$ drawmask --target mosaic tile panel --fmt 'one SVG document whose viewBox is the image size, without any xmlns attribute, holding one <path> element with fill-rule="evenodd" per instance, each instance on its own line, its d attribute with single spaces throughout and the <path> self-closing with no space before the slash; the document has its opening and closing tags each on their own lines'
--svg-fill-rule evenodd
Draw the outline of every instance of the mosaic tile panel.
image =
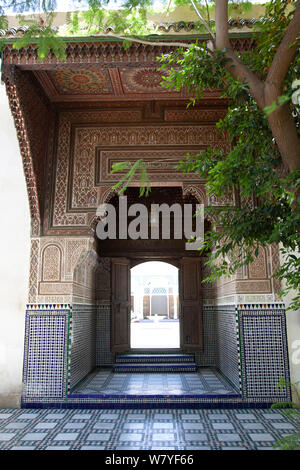
<svg viewBox="0 0 300 470">
<path fill-rule="evenodd" d="M 237 331 L 237 321 L 235 307 L 233 306 L 226 306 L 222 307 L 220 305 L 217 309 L 217 328 L 218 342 L 217 340 L 218 348 L 218 360 L 217 365 L 220 371 L 230 380 L 237 390 L 240 390 L 240 374 L 239 353 L 239 349 Z"/>
<path fill-rule="evenodd" d="M 216 324 L 217 318 L 215 309 L 210 307 L 204 306 L 203 309 L 203 327 L 204 343 L 204 347 L 203 351 L 199 351 L 195 352 L 195 359 L 196 363 L 199 367 L 204 366 L 210 366 L 212 367 L 217 365 L 217 345 Z"/>
<path fill-rule="evenodd" d="M 262 407 L 277 401 L 284 401 L 290 396 L 286 391 L 282 392 L 275 386 L 281 377 L 289 378 L 284 305 L 248 305 L 211 307 L 218 316 L 215 334 L 219 343 L 219 369 L 222 376 L 239 392 L 241 382 L 243 396 L 216 395 L 204 396 L 173 395 L 163 396 L 155 395 L 142 397 L 139 393 L 125 397 L 113 395 L 94 399 L 88 396 L 72 397 L 64 398 L 67 373 L 71 385 L 78 383 L 79 377 L 84 378 L 86 369 L 80 365 L 81 357 L 95 341 L 88 336 L 92 330 L 92 323 L 79 320 L 87 314 L 83 305 L 78 305 L 78 321 L 76 326 L 75 313 L 73 324 L 67 325 L 71 308 L 69 304 L 63 305 L 46 304 L 37 306 L 29 305 L 27 315 L 24 372 L 24 389 L 22 399 L 23 407 L 130 408 L 163 408 L 167 407 L 202 408 L 206 407 L 217 408 Z M 110 313 L 110 305 L 102 305 L 97 308 L 96 348 L 97 352 L 97 360 L 113 362 L 110 354 L 108 329 Z M 71 369 L 67 364 L 68 338 L 75 338 L 74 346 L 78 356 L 77 370 L 75 361 L 73 379 Z M 241 348 L 242 360 L 239 368 L 239 347 Z M 239 330 L 236 329 L 237 322 L 235 315 L 239 317 Z M 88 362 L 88 368 L 92 366 L 92 362 Z M 77 332 L 74 337 L 73 326 Z M 103 323 L 99 322 L 99 314 Z M 70 326 L 70 335 L 67 334 Z M 91 313 L 93 307 L 89 306 Z"/>
<path fill-rule="evenodd" d="M 96 338 L 96 366 L 112 366 L 114 362 L 114 354 L 111 353 L 110 348 L 110 321 L 111 309 L 110 305 L 97 305 L 97 315 Z"/>
<path fill-rule="evenodd" d="M 72 324 L 70 364 L 70 381 L 69 385 L 71 389 L 90 372 L 96 365 L 95 343 L 96 331 L 96 316 L 95 307 L 91 305 L 79 304 L 73 304 L 72 313 Z"/>
<path fill-rule="evenodd" d="M 34 308 L 28 309 L 26 313 L 25 344 L 23 378 L 23 397 L 38 399 L 42 397 L 61 398 L 65 395 L 65 391 L 67 375 L 68 328 L 70 309 L 54 309 L 55 305 L 47 309 L 48 306 L 44 306 L 44 309 Z"/>
<path fill-rule="evenodd" d="M 239 309 L 239 318 L 242 360 L 243 366 L 242 372 L 244 393 L 246 397 L 267 397 L 290 398 L 290 393 L 288 389 L 281 390 L 276 386 L 281 378 L 289 381 L 289 368 L 285 316 L 285 311 L 279 303 L 272 306 L 264 305 L 246 305 Z"/>
</svg>

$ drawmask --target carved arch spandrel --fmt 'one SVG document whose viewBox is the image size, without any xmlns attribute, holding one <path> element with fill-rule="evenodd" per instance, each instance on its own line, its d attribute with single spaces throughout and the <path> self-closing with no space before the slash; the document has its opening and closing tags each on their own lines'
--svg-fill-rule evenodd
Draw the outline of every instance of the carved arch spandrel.
<svg viewBox="0 0 300 470">
<path fill-rule="evenodd" d="M 50 116 L 48 113 L 48 105 L 44 94 L 34 82 L 29 72 L 24 72 L 11 67 L 9 73 L 4 74 L 4 81 L 11 111 L 13 117 L 20 149 L 27 188 L 31 220 L 31 230 L 32 236 L 40 236 L 41 228 L 42 211 L 44 203 L 44 171 L 48 140 L 48 133 Z"/>
<path fill-rule="evenodd" d="M 183 198 L 190 195 L 194 196 L 198 203 L 203 204 L 206 208 L 207 204 L 207 199 L 206 192 L 204 188 L 205 187 L 200 187 L 196 185 L 185 185 L 184 184 L 182 194 L 183 192 Z"/>
<path fill-rule="evenodd" d="M 6 89 L 9 101 L 10 108 L 12 113 L 19 143 L 20 151 L 23 163 L 23 166 L 27 188 L 32 226 L 32 235 L 38 236 L 39 232 L 41 219 L 40 216 L 40 207 L 38 197 L 37 183 L 33 168 L 33 161 L 26 129 L 24 122 L 24 118 L 22 109 L 17 91 L 17 87 L 6 80 Z"/>
</svg>

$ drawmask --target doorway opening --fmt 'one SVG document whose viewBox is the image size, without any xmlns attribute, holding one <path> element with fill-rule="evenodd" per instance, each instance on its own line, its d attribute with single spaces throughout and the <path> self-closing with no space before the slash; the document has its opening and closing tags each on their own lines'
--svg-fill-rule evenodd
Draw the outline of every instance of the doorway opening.
<svg viewBox="0 0 300 470">
<path fill-rule="evenodd" d="M 140 264 L 132 268 L 130 272 L 131 276 L 131 291 L 130 308 L 131 312 L 130 331 L 130 345 L 131 349 L 180 349 L 179 298 L 178 282 L 179 276 L 179 272 L 178 268 L 169 263 L 160 261 L 148 261 Z"/>
</svg>

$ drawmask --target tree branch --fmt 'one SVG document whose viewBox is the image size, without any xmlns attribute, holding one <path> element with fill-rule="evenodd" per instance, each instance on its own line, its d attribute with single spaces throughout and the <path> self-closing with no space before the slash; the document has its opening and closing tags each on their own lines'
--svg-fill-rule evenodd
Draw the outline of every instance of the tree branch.
<svg viewBox="0 0 300 470">
<path fill-rule="evenodd" d="M 210 23 L 210 17 L 209 8 L 207 0 L 205 0 L 206 8 L 208 23 L 209 25 Z"/>
<path fill-rule="evenodd" d="M 188 48 L 192 46 L 192 45 L 196 48 L 198 47 L 193 45 L 195 44 L 191 44 L 180 42 L 176 42 L 150 41 L 144 40 L 134 37 L 129 37 L 118 35 L 113 33 L 109 33 L 104 35 L 106 36 L 104 37 L 113 37 L 124 41 L 128 41 L 135 42 L 147 45 L 156 46 L 162 46 L 181 47 Z M 96 37 L 99 35 L 93 35 L 91 37 Z"/>
<path fill-rule="evenodd" d="M 172 0 L 169 0 L 168 3 L 166 11 L 166 15 L 168 15 Z"/>
<path fill-rule="evenodd" d="M 295 43 L 300 33 L 300 0 L 298 0 L 295 12 L 293 18 L 287 28 L 285 35 L 276 52 L 271 65 L 269 69 L 265 83 L 265 92 L 267 101 L 266 105 L 272 104 L 272 101 L 277 99 L 281 95 L 283 83 L 291 63 L 297 53 L 298 45 L 296 44 L 291 47 L 291 44 Z"/>
<path fill-rule="evenodd" d="M 212 30 L 209 26 L 205 21 L 199 11 L 193 0 L 190 0 L 193 7 L 201 23 L 206 29 L 212 38 L 214 42 L 216 40 L 215 35 Z"/>
<path fill-rule="evenodd" d="M 216 0 L 215 7 L 216 35 L 216 48 L 226 50 L 225 55 L 230 61 L 226 67 L 230 74 L 235 78 L 248 83 L 251 95 L 257 102 L 261 109 L 264 108 L 263 85 L 256 75 L 246 66 L 245 66 L 234 52 L 231 46 L 228 31 L 228 0 Z"/>
<path fill-rule="evenodd" d="M 243 64 L 231 48 L 228 31 L 228 0 L 216 0 L 215 18 L 216 22 L 216 46 L 217 48 L 226 50 L 225 56 L 231 60 L 226 67 L 229 72 L 233 77 L 248 83 L 251 95 L 262 110 L 268 105 L 271 105 L 281 95 L 282 87 L 285 77 L 297 50 L 296 46 L 290 47 L 291 44 L 296 41 L 300 30 L 300 0 L 297 1 L 297 5 L 294 16 L 289 25 L 285 35 L 275 55 L 267 76 L 266 82 L 263 84 L 251 70 Z M 294 121 L 288 103 L 268 115 L 268 121 L 283 161 L 290 170 L 300 170 L 300 141 Z"/>
</svg>

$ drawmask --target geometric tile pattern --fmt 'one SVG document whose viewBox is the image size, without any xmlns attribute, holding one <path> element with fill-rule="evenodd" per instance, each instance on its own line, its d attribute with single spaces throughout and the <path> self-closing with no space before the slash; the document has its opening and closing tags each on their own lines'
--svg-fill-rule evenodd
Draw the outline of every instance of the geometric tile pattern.
<svg viewBox="0 0 300 470">
<path fill-rule="evenodd" d="M 220 370 L 234 385 L 238 389 L 240 389 L 240 371 L 239 350 L 239 346 L 237 324 L 237 317 L 234 304 L 233 306 L 221 306 L 217 307 L 217 323 L 218 345 L 218 360 L 217 365 Z"/>
<path fill-rule="evenodd" d="M 267 396 L 290 399 L 290 392 L 288 388 L 284 388 L 281 390 L 276 386 L 281 378 L 289 381 L 289 367 L 287 345 L 285 317 L 285 310 L 281 308 L 273 309 L 256 308 L 259 306 L 248 306 L 239 311 L 239 318 L 243 372 L 243 390 L 246 398 Z"/>
<path fill-rule="evenodd" d="M 77 333 L 72 331 L 71 313 L 72 307 L 68 304 L 53 304 L 35 305 L 29 304 L 27 308 L 26 323 L 22 405 L 27 408 L 34 407 L 74 407 L 93 408 L 97 407 L 108 408 L 164 408 L 168 407 L 205 408 L 235 407 L 240 408 L 260 408 L 276 401 L 283 401 L 290 398 L 290 391 L 286 389 L 280 390 L 276 386 L 281 377 L 288 380 L 289 376 L 286 335 L 285 312 L 282 304 L 252 305 L 241 304 L 237 306 L 215 307 L 215 310 L 220 317 L 218 324 L 218 332 L 220 344 L 219 354 L 223 356 L 219 369 L 235 390 L 234 394 L 214 393 L 211 389 L 207 394 L 185 388 L 177 382 L 178 389 L 185 390 L 182 394 L 172 392 L 172 388 L 161 389 L 163 394 L 145 392 L 143 396 L 139 393 L 118 395 L 118 390 L 98 396 L 86 394 L 66 397 L 66 385 L 75 385 L 93 369 L 94 346 L 90 340 L 96 330 L 92 320 L 92 306 L 78 306 L 78 318 Z M 73 380 L 69 361 L 72 342 L 73 342 L 73 359 L 78 357 L 73 363 L 76 373 Z M 238 325 L 233 318 L 234 312 L 238 317 L 239 330 L 233 328 Z M 109 317 L 109 309 L 97 314 Z M 241 365 L 239 370 L 239 341 L 241 352 Z M 172 374 L 180 375 L 176 369 Z M 241 378 L 241 389 L 237 377 Z M 101 339 L 97 332 L 97 342 Z M 159 377 L 156 370 L 154 376 Z"/>
<path fill-rule="evenodd" d="M 96 338 L 96 366 L 112 366 L 114 361 L 113 360 L 113 355 L 110 350 L 110 325 L 111 309 L 110 305 L 98 305 L 97 308 Z"/>
<path fill-rule="evenodd" d="M 24 379 L 26 378 L 23 391 L 27 397 L 63 397 L 65 385 L 65 374 L 66 334 L 66 316 L 64 312 L 57 311 L 48 316 L 44 311 L 41 315 L 29 311 L 27 314 L 27 336 L 28 340 L 24 365 Z"/>
<path fill-rule="evenodd" d="M 226 409 L 214 410 L 205 409 L 199 410 L 170 409 L 158 410 L 153 409 L 142 410 L 31 410 L 1 409 L 0 414 L 0 450 L 7 450 L 186 450 L 271 450 L 275 441 L 285 436 L 299 431 L 299 419 L 285 417 L 278 411 L 266 409 L 258 410 L 230 410 Z"/>
<path fill-rule="evenodd" d="M 34 398 L 42 397 L 61 398 L 65 395 L 65 391 L 67 374 L 66 370 L 68 341 L 67 334 L 67 328 L 70 309 L 45 310 L 37 309 L 29 309 L 26 313 L 25 346 L 24 359 L 23 382 L 23 397 Z"/>
<path fill-rule="evenodd" d="M 59 229 L 67 225 L 82 228 L 87 227 L 88 223 L 87 217 L 89 212 L 97 208 L 97 195 L 101 185 L 110 185 L 118 181 L 122 173 L 112 175 L 110 171 L 113 163 L 119 158 L 131 158 L 133 150 L 137 159 L 151 152 L 151 158 L 147 160 L 150 180 L 161 181 L 169 180 L 171 174 L 172 181 L 192 181 L 196 177 L 190 174 L 184 175 L 176 170 L 173 165 L 163 172 L 153 169 L 153 158 L 162 159 L 167 165 L 177 145 L 189 147 L 208 145 L 215 147 L 227 146 L 227 140 L 212 124 L 200 125 L 195 123 L 191 126 L 183 125 L 177 126 L 175 134 L 173 126 L 146 125 L 137 123 L 132 127 L 119 126 L 112 124 L 108 127 L 104 127 L 98 120 L 97 113 L 92 116 L 89 112 L 60 112 L 60 121 L 58 135 L 55 187 L 51 196 L 53 200 L 53 219 L 49 228 Z M 93 123 L 97 123 L 97 127 L 74 127 L 74 144 L 72 143 L 71 134 L 72 122 L 79 122 L 83 124 L 90 114 Z M 100 152 L 106 152 L 99 164 L 96 156 Z M 74 146 L 74 154 L 70 155 L 70 149 L 73 144 Z M 118 147 L 122 147 L 122 153 L 121 157 Z M 97 181 L 95 181 L 95 174 L 97 168 Z"/>
<path fill-rule="evenodd" d="M 96 355 L 95 354 L 95 343 L 96 317 L 95 308 L 93 305 L 81 304 L 73 304 L 72 313 L 71 353 L 70 358 L 70 388 L 72 388 L 90 372 L 95 366 Z"/>
<path fill-rule="evenodd" d="M 203 306 L 203 351 L 195 351 L 195 358 L 197 366 L 210 366 L 212 367 L 217 366 L 217 342 L 218 340 L 216 332 L 217 325 L 216 324 L 217 318 L 216 311 L 215 307 L 211 307 Z"/>
<path fill-rule="evenodd" d="M 110 396 L 115 395 L 120 396 L 137 395 L 141 398 L 144 396 L 170 395 L 198 396 L 233 395 L 237 395 L 236 391 L 227 382 L 216 370 L 209 368 L 204 368 L 195 373 L 165 373 L 161 374 L 157 373 L 146 374 L 140 373 L 114 373 L 110 370 L 97 370 L 92 373 L 71 392 L 71 396 L 79 395 L 83 395 L 87 396 L 92 395 L 108 395 Z"/>
</svg>

